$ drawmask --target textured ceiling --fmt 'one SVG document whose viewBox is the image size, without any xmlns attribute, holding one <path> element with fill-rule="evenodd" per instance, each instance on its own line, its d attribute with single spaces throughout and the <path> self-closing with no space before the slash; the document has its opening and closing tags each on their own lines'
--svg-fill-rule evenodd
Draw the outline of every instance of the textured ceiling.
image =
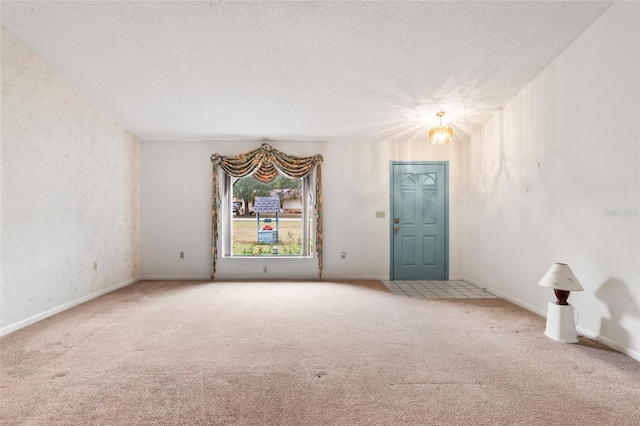
<svg viewBox="0 0 640 426">
<path fill-rule="evenodd" d="M 451 122 L 458 139 L 463 139 L 506 103 L 609 7 L 612 2 L 517 2 L 192 2 L 182 1 L 160 2 L 16 2 L 2 1 L 1 23 L 131 132 L 146 140 L 278 139 L 311 140 L 426 137 L 428 126 L 437 123 L 436 111 L 446 110 L 445 122 Z"/>
</svg>

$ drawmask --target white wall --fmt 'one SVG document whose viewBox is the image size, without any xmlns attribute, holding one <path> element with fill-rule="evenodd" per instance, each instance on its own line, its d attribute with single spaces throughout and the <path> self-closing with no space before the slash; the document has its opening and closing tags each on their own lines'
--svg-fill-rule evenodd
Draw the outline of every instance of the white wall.
<svg viewBox="0 0 640 426">
<path fill-rule="evenodd" d="M 356 141 L 332 142 L 268 142 L 277 149 L 298 156 L 323 154 L 324 261 L 323 278 L 389 278 L 389 160 L 450 161 L 450 275 L 461 275 L 461 240 L 462 224 L 460 190 L 459 146 L 433 147 L 425 139 L 405 143 L 399 139 L 364 143 Z M 142 275 L 146 277 L 210 277 L 211 216 L 211 154 L 234 155 L 260 147 L 261 141 L 231 142 L 142 142 Z M 317 278 L 317 259 L 253 258 L 219 258 L 217 278 Z M 374 213 L 379 210 L 386 211 L 386 219 L 376 219 Z M 347 260 L 341 260 L 339 254 L 347 251 Z M 185 259 L 179 259 L 179 251 L 185 251 Z M 262 273 L 262 266 L 268 266 L 268 275 Z"/>
<path fill-rule="evenodd" d="M 619 2 L 612 7 L 479 131 L 471 138 L 463 153 L 465 170 L 464 275 L 541 314 L 546 312 L 548 300 L 555 300 L 551 291 L 537 286 L 537 282 L 556 260 L 568 263 L 584 287 L 584 292 L 571 294 L 570 301 L 580 313 L 580 330 L 640 359 L 639 171 L 640 70 L 639 65 L 639 3 Z M 622 216 L 607 216 L 607 210 L 624 211 Z"/>
<path fill-rule="evenodd" d="M 139 275 L 139 141 L 113 121 L 65 79 L 10 33 L 2 28 L 2 105 L 1 258 L 2 265 L 0 331 L 4 334 L 118 286 L 126 284 Z M 98 262 L 98 270 L 93 270 L 93 262 Z"/>
</svg>

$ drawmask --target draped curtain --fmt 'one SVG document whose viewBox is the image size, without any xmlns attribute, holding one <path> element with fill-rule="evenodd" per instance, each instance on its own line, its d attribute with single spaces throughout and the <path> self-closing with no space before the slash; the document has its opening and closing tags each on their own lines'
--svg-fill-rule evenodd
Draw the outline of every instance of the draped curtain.
<svg viewBox="0 0 640 426">
<path fill-rule="evenodd" d="M 315 246 L 318 259 L 319 274 L 322 275 L 322 206 L 321 173 L 322 156 L 318 154 L 310 157 L 297 157 L 283 153 L 265 143 L 259 148 L 252 151 L 234 156 L 221 156 L 215 153 L 211 157 L 213 167 L 212 172 L 212 256 L 211 279 L 215 277 L 218 248 L 220 206 L 225 204 L 220 200 L 219 171 L 223 172 L 222 176 L 228 176 L 241 178 L 252 174 L 259 181 L 267 183 L 276 179 L 280 172 L 292 178 L 306 178 L 311 187 L 315 187 L 315 191 L 312 191 L 313 202 L 316 218 L 316 225 Z M 315 175 L 315 180 L 307 179 Z"/>
</svg>

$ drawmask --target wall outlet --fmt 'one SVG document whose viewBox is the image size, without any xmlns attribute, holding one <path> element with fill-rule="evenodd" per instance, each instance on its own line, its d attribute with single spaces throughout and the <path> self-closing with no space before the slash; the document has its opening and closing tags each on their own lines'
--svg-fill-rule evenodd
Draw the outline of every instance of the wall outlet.
<svg viewBox="0 0 640 426">
<path fill-rule="evenodd" d="M 379 218 L 385 218 L 385 211 L 376 211 L 376 216 L 374 217 Z"/>
<path fill-rule="evenodd" d="M 341 259 L 346 259 L 346 252 L 341 252 Z"/>
<path fill-rule="evenodd" d="M 263 266 L 263 274 L 267 274 L 268 272 L 267 266 Z"/>
<path fill-rule="evenodd" d="M 96 271 L 98 267 L 98 262 L 96 261 L 94 262 L 93 263 L 93 270 Z"/>
<path fill-rule="evenodd" d="M 179 259 L 184 259 L 184 251 L 180 251 L 179 257 L 181 258 Z"/>
</svg>

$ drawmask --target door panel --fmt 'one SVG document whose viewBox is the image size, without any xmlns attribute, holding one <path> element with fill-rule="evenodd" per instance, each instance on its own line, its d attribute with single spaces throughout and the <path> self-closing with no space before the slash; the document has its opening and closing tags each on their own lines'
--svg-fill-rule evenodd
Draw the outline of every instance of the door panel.
<svg viewBox="0 0 640 426">
<path fill-rule="evenodd" d="M 428 236 L 424 235 L 423 238 L 423 266 L 435 266 L 437 262 L 437 236 Z"/>
<path fill-rule="evenodd" d="M 403 266 L 412 266 L 416 264 L 415 241 L 415 236 L 403 236 L 401 246 L 402 244 L 402 258 L 401 262 Z"/>
<path fill-rule="evenodd" d="M 423 207 L 424 211 L 423 216 L 423 225 L 435 225 L 437 222 L 437 191 L 433 189 L 423 189 Z"/>
<path fill-rule="evenodd" d="M 415 190 L 411 189 L 402 189 L 402 211 L 405 212 L 404 219 L 404 224 L 415 224 L 416 218 L 416 198 Z"/>
<path fill-rule="evenodd" d="M 410 280 L 425 279 L 444 280 L 448 279 L 448 162 L 426 162 L 408 163 L 398 162 L 391 165 L 392 227 L 392 241 L 391 278 L 395 280 Z"/>
</svg>

